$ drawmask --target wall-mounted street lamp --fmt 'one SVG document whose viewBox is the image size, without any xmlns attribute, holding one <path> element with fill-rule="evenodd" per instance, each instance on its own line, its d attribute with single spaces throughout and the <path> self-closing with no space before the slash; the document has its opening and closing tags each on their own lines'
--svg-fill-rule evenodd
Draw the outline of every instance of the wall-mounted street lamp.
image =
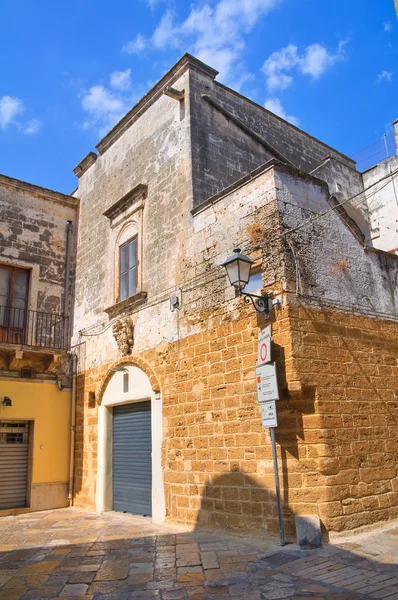
<svg viewBox="0 0 398 600">
<path fill-rule="evenodd" d="M 5 396 L 4 395 L 3 403 L 2 401 L 3 406 L 12 406 L 12 401 L 9 397 Z"/>
<path fill-rule="evenodd" d="M 250 273 L 253 262 L 249 257 L 241 253 L 240 248 L 234 248 L 234 254 L 227 258 L 223 265 L 225 268 L 231 285 L 233 285 L 238 292 L 239 296 L 243 296 L 246 303 L 252 303 L 256 311 L 264 313 L 265 318 L 269 318 L 269 295 L 265 293 L 260 296 L 244 292 L 245 287 L 249 281 L 250 277 Z"/>
</svg>

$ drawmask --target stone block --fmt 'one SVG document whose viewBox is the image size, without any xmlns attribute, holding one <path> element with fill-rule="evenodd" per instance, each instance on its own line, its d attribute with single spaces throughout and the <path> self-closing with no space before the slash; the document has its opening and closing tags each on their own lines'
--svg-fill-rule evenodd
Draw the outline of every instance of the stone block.
<svg viewBox="0 0 398 600">
<path fill-rule="evenodd" d="M 321 533 L 321 526 L 319 517 L 314 515 L 309 516 L 299 516 L 295 517 L 296 529 L 297 543 L 300 548 L 318 548 L 322 546 Z"/>
</svg>

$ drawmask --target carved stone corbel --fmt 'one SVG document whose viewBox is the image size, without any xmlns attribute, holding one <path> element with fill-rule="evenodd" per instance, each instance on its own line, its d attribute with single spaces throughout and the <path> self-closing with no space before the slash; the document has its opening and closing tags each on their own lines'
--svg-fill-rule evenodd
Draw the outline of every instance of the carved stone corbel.
<svg viewBox="0 0 398 600">
<path fill-rule="evenodd" d="M 134 342 L 134 326 L 133 321 L 131 317 L 124 317 L 116 321 L 112 328 L 112 331 L 118 347 L 118 348 L 123 357 L 124 356 L 131 354 L 133 348 Z"/>
</svg>

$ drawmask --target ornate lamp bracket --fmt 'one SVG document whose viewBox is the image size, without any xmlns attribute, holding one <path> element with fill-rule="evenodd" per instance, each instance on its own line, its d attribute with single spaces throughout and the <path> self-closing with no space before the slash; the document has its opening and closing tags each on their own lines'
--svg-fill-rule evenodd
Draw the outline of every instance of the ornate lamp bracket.
<svg viewBox="0 0 398 600">
<path fill-rule="evenodd" d="M 244 297 L 244 302 L 249 303 L 251 302 L 256 311 L 264 314 L 265 318 L 269 318 L 269 294 L 264 294 L 260 296 L 244 292 L 240 292 L 240 295 Z"/>
</svg>

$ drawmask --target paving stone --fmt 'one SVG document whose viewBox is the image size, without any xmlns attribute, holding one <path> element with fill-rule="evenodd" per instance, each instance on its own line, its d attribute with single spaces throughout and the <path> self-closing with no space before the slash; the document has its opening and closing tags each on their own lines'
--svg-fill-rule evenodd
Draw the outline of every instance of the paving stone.
<svg viewBox="0 0 398 600">
<path fill-rule="evenodd" d="M 88 585 L 84 584 L 66 584 L 61 593 L 60 592 L 60 597 L 68 596 L 75 597 L 79 597 L 86 594 L 86 593 L 88 589 Z"/>
<path fill-rule="evenodd" d="M 116 593 L 99 594 L 95 594 L 97 595 L 90 597 L 94 600 L 131 600 L 132 596 L 130 592 L 114 592 Z"/>
<path fill-rule="evenodd" d="M 94 595 L 97 594 L 104 593 L 123 592 L 128 591 L 128 580 L 116 580 L 112 581 L 100 581 L 98 582 L 94 581 L 89 587 L 89 593 Z"/>
<path fill-rule="evenodd" d="M 115 580 L 126 579 L 129 573 L 129 563 L 126 561 L 116 561 L 104 560 L 99 570 L 96 572 L 95 579 L 97 581 Z"/>
<path fill-rule="evenodd" d="M 34 520 L 14 518 L 12 539 L 7 533 L 4 519 L 0 521 L 0 600 L 34 600 L 53 598 L 65 599 L 108 600 L 158 599 L 163 600 L 258 600 L 307 599 L 348 600 L 352 598 L 367 598 L 397 600 L 398 536 L 373 533 L 355 535 L 337 545 L 325 545 L 323 549 L 301 551 L 294 547 L 261 547 L 250 540 L 217 533 L 197 532 L 183 533 L 180 528 L 173 533 L 173 526 L 156 527 L 146 520 L 126 515 L 92 515 L 76 509 L 62 509 L 39 514 Z M 390 530 L 398 530 L 395 524 Z"/>
<path fill-rule="evenodd" d="M 225 585 L 221 584 L 210 583 L 205 585 L 205 590 L 207 593 L 214 594 L 225 594 L 229 592 L 229 586 L 224 584 Z"/>
<path fill-rule="evenodd" d="M 91 584 L 94 579 L 96 575 L 96 571 L 81 571 L 79 572 L 77 571 L 69 577 L 69 583 L 86 583 Z"/>
<path fill-rule="evenodd" d="M 53 561 L 44 561 L 25 566 L 20 572 L 20 575 L 34 575 L 42 573 L 46 574 L 50 574 L 61 563 Z"/>
<path fill-rule="evenodd" d="M 203 573 L 202 567 L 200 566 L 191 566 L 187 567 L 177 567 L 177 575 L 181 575 L 191 573 Z"/>
<path fill-rule="evenodd" d="M 175 590 L 163 591 L 161 596 L 162 600 L 187 600 L 188 596 L 186 590 L 179 589 L 181 590 Z"/>
</svg>

